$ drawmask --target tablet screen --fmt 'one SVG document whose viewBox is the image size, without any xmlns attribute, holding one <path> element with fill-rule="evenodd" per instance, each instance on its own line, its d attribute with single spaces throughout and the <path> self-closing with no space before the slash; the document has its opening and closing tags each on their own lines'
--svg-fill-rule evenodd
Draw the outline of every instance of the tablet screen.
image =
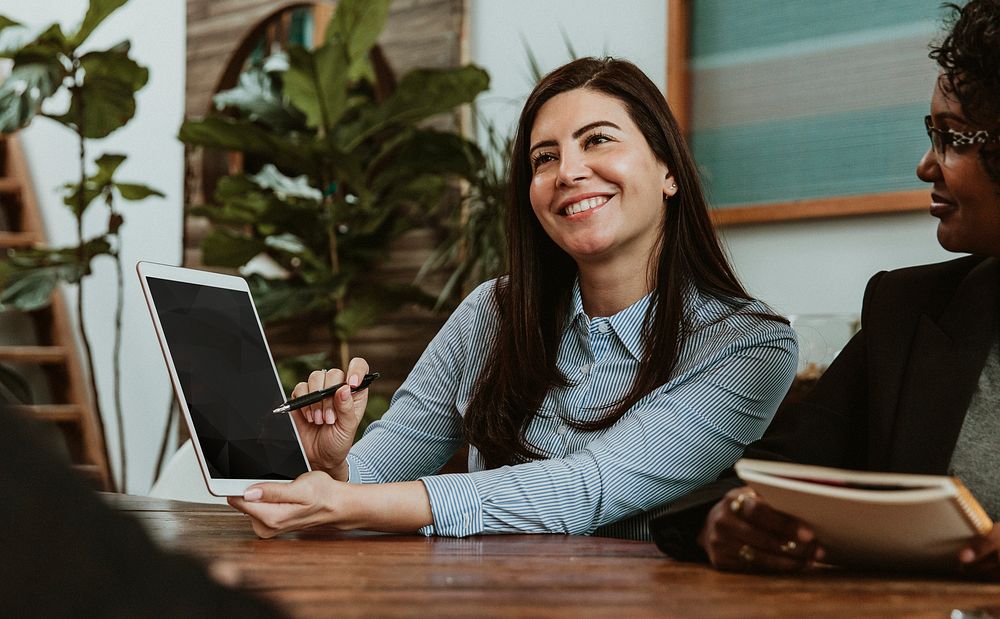
<svg viewBox="0 0 1000 619">
<path fill-rule="evenodd" d="M 272 410 L 284 401 L 249 295 L 241 291 L 151 277 L 147 277 L 148 286 L 179 382 L 210 474 L 213 478 L 236 479 L 292 479 L 308 471 L 289 416 L 271 414 Z"/>
</svg>

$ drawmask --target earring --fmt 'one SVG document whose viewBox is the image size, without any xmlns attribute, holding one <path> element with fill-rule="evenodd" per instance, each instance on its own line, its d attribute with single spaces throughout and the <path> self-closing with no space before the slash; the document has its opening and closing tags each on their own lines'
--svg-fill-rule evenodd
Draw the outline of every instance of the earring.
<svg viewBox="0 0 1000 619">
<path fill-rule="evenodd" d="M 670 189 L 672 190 L 676 190 L 678 187 L 677 183 L 675 182 L 671 184 Z"/>
</svg>

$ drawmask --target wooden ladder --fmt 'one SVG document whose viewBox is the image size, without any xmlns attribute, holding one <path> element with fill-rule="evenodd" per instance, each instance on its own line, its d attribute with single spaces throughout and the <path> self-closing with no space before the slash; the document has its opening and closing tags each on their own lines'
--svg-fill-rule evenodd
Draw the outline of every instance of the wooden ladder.
<svg viewBox="0 0 1000 619">
<path fill-rule="evenodd" d="M 3 313 L 3 323 L 0 327 L 0 363 L 24 377 L 32 387 L 33 403 L 14 407 L 58 428 L 73 466 L 97 490 L 111 490 L 111 476 L 101 435 L 67 308 L 61 293 L 57 290 L 46 308 L 28 314 L 10 310 Z M 45 244 L 45 235 L 40 213 L 25 160 L 15 137 L 0 135 L 0 250 L 24 248 Z"/>
</svg>

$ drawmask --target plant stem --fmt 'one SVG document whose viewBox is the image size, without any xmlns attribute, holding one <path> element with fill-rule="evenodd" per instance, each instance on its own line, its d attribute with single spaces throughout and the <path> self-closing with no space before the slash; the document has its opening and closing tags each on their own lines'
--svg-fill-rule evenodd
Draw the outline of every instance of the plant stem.
<svg viewBox="0 0 1000 619">
<path fill-rule="evenodd" d="M 84 349 L 93 401 L 93 408 L 98 432 L 100 436 L 104 459 L 109 472 L 108 481 L 111 492 L 118 492 L 114 476 L 110 474 L 110 456 L 107 445 L 105 428 L 94 369 L 93 354 L 85 324 L 84 299 L 84 280 L 82 276 L 77 285 L 77 301 L 76 312 L 82 345 Z M 83 213 L 86 205 L 84 192 L 86 180 L 85 158 L 86 154 L 83 124 L 84 116 L 84 98 L 79 95 L 79 101 L 76 131 L 79 143 L 79 167 L 80 179 L 77 193 L 76 226 L 78 244 L 77 257 L 81 266 L 87 259 L 84 243 L 83 220 Z M 78 86 L 74 85 L 70 90 L 77 90 L 73 95 L 78 95 Z M 74 65 L 78 68 L 78 62 L 74 61 Z"/>
<path fill-rule="evenodd" d="M 115 411 L 118 431 L 121 478 L 120 487 L 123 491 L 127 491 L 127 470 L 124 419 L 122 404 L 121 358 L 122 340 L 122 324 L 124 297 L 123 292 L 123 273 L 120 254 L 121 240 L 120 234 L 116 234 L 117 246 L 113 254 L 116 270 L 116 286 L 117 290 L 116 303 L 114 347 L 113 356 L 113 371 Z"/>
<path fill-rule="evenodd" d="M 171 392 L 166 419 L 166 427 L 164 428 L 163 435 L 156 460 L 156 464 L 153 476 L 153 484 L 159 479 L 162 470 L 166 452 L 170 443 L 171 429 L 173 424 L 174 414 L 174 402 L 173 395 Z"/>
</svg>

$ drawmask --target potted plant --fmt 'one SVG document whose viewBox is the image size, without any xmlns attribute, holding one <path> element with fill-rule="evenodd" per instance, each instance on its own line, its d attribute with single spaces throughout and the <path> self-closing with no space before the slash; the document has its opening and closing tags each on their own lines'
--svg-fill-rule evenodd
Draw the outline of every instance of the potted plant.
<svg viewBox="0 0 1000 619">
<path fill-rule="evenodd" d="M 304 367 L 346 366 L 350 358 L 349 341 L 359 329 L 376 323 L 385 312 L 408 302 L 431 306 L 434 299 L 412 284 L 391 284 L 371 276 L 399 234 L 425 222 L 429 214 L 456 193 L 454 179 L 474 179 L 484 162 L 476 145 L 455 133 L 427 127 L 427 119 L 470 102 L 488 86 L 488 74 L 476 67 L 415 70 L 401 77 L 391 93 L 376 81 L 369 56 L 387 16 L 389 0 L 342 0 L 331 18 L 324 40 L 314 49 L 293 46 L 285 53 L 272 56 L 243 74 L 237 87 L 215 97 L 217 111 L 204 118 L 187 120 L 178 135 L 187 145 L 241 152 L 248 163 L 246 171 L 221 178 L 214 191 L 213 204 L 191 210 L 211 220 L 213 228 L 203 241 L 203 260 L 207 265 L 245 269 L 264 323 L 324 320 L 332 340 L 312 356 L 278 360 L 286 383 L 297 382 Z M 250 272 L 245 268 L 251 261 L 270 265 L 266 273 Z"/>
</svg>

